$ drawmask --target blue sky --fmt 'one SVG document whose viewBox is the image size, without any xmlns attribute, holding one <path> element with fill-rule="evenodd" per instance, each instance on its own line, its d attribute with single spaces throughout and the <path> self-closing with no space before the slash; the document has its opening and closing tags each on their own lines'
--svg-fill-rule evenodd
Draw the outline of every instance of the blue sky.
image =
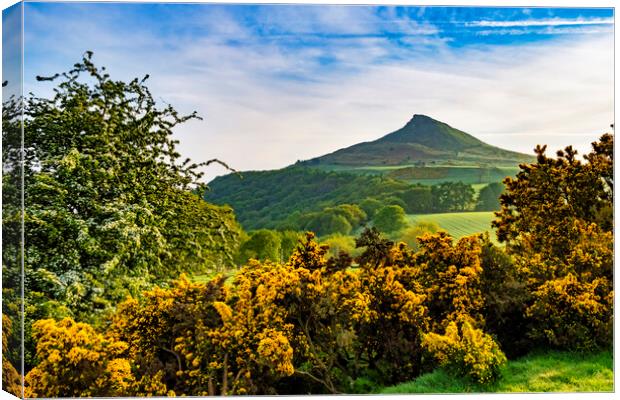
<svg viewBox="0 0 620 400">
<path fill-rule="evenodd" d="M 391 7 L 304 5 L 253 5 L 70 3 L 26 3 L 25 7 L 25 90 L 41 94 L 49 93 L 51 84 L 36 82 L 33 77 L 66 70 L 88 49 L 95 52 L 95 62 L 108 68 L 114 78 L 125 79 L 151 74 L 150 84 L 156 97 L 187 113 L 196 110 L 206 119 L 189 123 L 178 131 L 181 152 L 197 161 L 217 157 L 242 170 L 277 168 L 363 141 L 372 140 L 401 127 L 416 113 L 426 114 L 472 134 L 492 144 L 527 153 L 538 143 L 548 143 L 553 149 L 572 143 L 582 151 L 613 122 L 613 9 Z M 222 171 L 211 167 L 209 178 Z"/>
</svg>

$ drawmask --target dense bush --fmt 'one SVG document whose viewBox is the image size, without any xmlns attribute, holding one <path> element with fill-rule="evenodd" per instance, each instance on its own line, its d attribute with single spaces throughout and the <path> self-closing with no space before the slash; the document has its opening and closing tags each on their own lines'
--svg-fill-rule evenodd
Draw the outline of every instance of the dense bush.
<svg viewBox="0 0 620 400">
<path fill-rule="evenodd" d="M 488 383 L 496 380 L 500 375 L 500 366 L 507 362 L 506 358 L 493 338 L 479 329 L 475 328 L 467 321 L 451 321 L 446 328 L 444 334 L 428 333 L 424 338 L 423 345 L 438 361 L 440 365 L 460 376 L 466 376 L 478 383 Z"/>
<path fill-rule="evenodd" d="M 467 321 L 482 327 L 481 307 L 485 304 L 480 291 L 480 238 L 461 239 L 456 245 L 445 233 L 420 239 L 421 252 L 414 253 L 403 244 L 394 244 L 381 237 L 377 230 L 367 230 L 357 242 L 363 252 L 357 259 L 358 269 L 351 269 L 351 257 L 327 257 L 328 246 L 318 244 L 311 233 L 298 246 L 287 263 L 251 261 L 238 272 L 230 284 L 225 284 L 225 277 L 219 276 L 206 283 L 193 283 L 183 276 L 170 287 L 150 289 L 139 299 L 130 298 L 120 305 L 105 330 L 67 320 L 57 323 L 47 320 L 36 323 L 37 354 L 50 362 L 42 362 L 26 376 L 29 392 L 34 396 L 50 393 L 73 396 L 134 394 L 175 395 L 325 393 L 351 392 L 363 382 L 390 384 L 414 378 L 435 364 L 426 355 L 422 337 L 434 332 L 442 335 L 453 321 Z M 473 373 L 490 380 L 483 367 L 491 369 L 494 359 L 484 359 L 489 348 L 486 337 L 473 330 L 472 337 L 483 337 L 479 348 L 469 343 L 467 333 L 459 351 L 466 360 L 474 356 Z M 93 365 L 73 362 L 73 354 L 81 354 L 84 345 L 99 352 Z M 96 379 L 72 379 L 79 374 L 78 366 L 87 365 L 100 376 Z M 65 348 L 67 360 L 63 369 L 54 369 L 55 350 Z M 501 353 L 492 349 L 498 361 Z"/>
<path fill-rule="evenodd" d="M 389 205 L 383 207 L 378 210 L 373 218 L 373 223 L 376 228 L 383 232 L 392 232 L 399 231 L 407 226 L 404 209 L 397 205 Z"/>
<path fill-rule="evenodd" d="M 533 294 L 533 300 L 527 311 L 527 316 L 533 320 L 534 327 L 530 335 L 535 339 L 541 339 L 555 347 L 566 349 L 585 350 L 593 350 L 612 343 L 613 309 L 613 299 L 612 282 L 604 278 L 599 278 L 589 282 L 580 282 L 575 275 L 569 273 L 563 277 L 546 281 Z"/>
<path fill-rule="evenodd" d="M 40 320 L 33 324 L 33 334 L 37 344 L 36 355 L 41 362 L 26 375 L 25 397 L 72 397 L 83 396 L 96 397 L 131 396 L 134 392 L 135 378 L 131 371 L 132 367 L 127 357 L 128 344 L 105 336 L 97 332 L 88 324 L 74 322 L 70 317 L 57 322 L 51 319 Z"/>
<path fill-rule="evenodd" d="M 505 181 L 507 190 L 501 197 L 502 208 L 493 224 L 497 229 L 499 239 L 505 242 L 517 268 L 520 280 L 525 283 L 523 300 L 528 327 L 527 335 L 535 344 L 571 350 L 579 349 L 583 350 L 610 346 L 611 340 L 613 289 L 613 225 L 610 212 L 613 208 L 613 135 L 606 134 L 593 144 L 593 151 L 584 157 L 584 162 L 577 159 L 577 153 L 570 147 L 558 152 L 556 158 L 546 157 L 544 146 L 536 148 L 537 160 L 536 164 L 522 165 L 516 179 L 509 178 Z"/>
</svg>

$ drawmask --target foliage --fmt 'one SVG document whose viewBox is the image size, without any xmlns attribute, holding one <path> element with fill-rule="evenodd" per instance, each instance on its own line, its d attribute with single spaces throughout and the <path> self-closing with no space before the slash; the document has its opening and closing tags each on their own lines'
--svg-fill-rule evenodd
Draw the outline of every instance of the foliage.
<svg viewBox="0 0 620 400">
<path fill-rule="evenodd" d="M 586 156 L 586 162 L 578 161 L 576 151 L 571 147 L 558 151 L 556 159 L 545 156 L 546 146 L 537 146 L 536 150 L 537 160 L 536 164 L 523 164 L 516 178 L 507 178 L 505 182 L 507 190 L 501 197 L 502 207 L 494 224 L 498 232 L 498 237 L 516 251 L 545 254 L 552 257 L 561 258 L 570 248 L 575 241 L 572 235 L 567 235 L 563 227 L 572 225 L 574 219 L 596 223 L 605 231 L 611 230 L 611 216 L 601 212 L 605 209 L 612 207 L 613 189 L 612 167 L 613 163 L 613 137 L 607 133 L 601 137 L 600 141 L 593 144 L 594 150 Z"/>
<path fill-rule="evenodd" d="M 423 344 L 438 360 L 440 365 L 453 371 L 458 375 L 467 376 L 474 381 L 480 383 L 487 383 L 497 380 L 500 375 L 500 367 L 506 362 L 506 358 L 492 338 L 481 330 L 474 328 L 467 320 L 460 323 L 452 320 L 446 328 L 445 334 L 441 335 L 434 333 L 430 333 L 424 336 Z"/>
<path fill-rule="evenodd" d="M 431 188 L 427 186 L 414 186 L 402 192 L 401 197 L 405 204 L 405 211 L 408 213 L 421 213 L 434 209 L 433 200 L 433 196 Z"/>
<path fill-rule="evenodd" d="M 504 185 L 499 182 L 493 182 L 482 188 L 478 196 L 475 211 L 494 211 L 500 209 L 500 205 L 499 196 L 503 193 L 504 189 Z"/>
<path fill-rule="evenodd" d="M 537 163 L 523 166 L 516 179 L 506 178 L 507 192 L 500 197 L 502 208 L 493 224 L 497 228 L 498 238 L 507 243 L 507 248 L 513 256 L 522 280 L 527 283 L 528 300 L 526 314 L 530 324 L 529 337 L 540 343 L 566 349 L 590 349 L 611 344 L 613 289 L 613 239 L 611 215 L 609 211 L 613 209 L 613 136 L 605 133 L 598 142 L 593 143 L 593 151 L 585 157 L 585 162 L 579 161 L 572 147 L 557 152 L 557 159 L 545 156 L 545 145 L 536 149 Z"/>
<path fill-rule="evenodd" d="M 546 281 L 533 294 L 533 301 L 527 310 L 527 316 L 534 320 L 535 326 L 531 334 L 534 339 L 540 339 L 556 347 L 580 350 L 591 350 L 607 345 L 612 342 L 613 322 L 613 294 L 611 281 L 604 278 L 595 279 L 590 283 L 580 282 L 574 274 L 568 273 L 565 277 Z"/>
<path fill-rule="evenodd" d="M 270 260 L 273 261 L 281 261 L 281 254 L 282 250 L 281 245 L 281 239 L 277 231 L 262 229 L 250 233 L 249 238 L 240 245 L 237 257 L 237 264 L 245 264 L 248 260 L 253 259 L 264 261 Z"/>
<path fill-rule="evenodd" d="M 4 314 L 2 314 L 2 352 L 3 350 L 2 359 L 2 389 L 18 397 L 22 397 L 22 378 L 20 374 L 16 369 L 8 357 L 9 353 L 9 338 L 13 332 L 12 322 L 10 318 Z"/>
<path fill-rule="evenodd" d="M 348 236 L 337 234 L 332 235 L 328 236 L 321 239 L 321 243 L 327 245 L 329 249 L 327 254 L 330 256 L 335 257 L 342 252 L 355 257 L 359 255 L 360 251 L 356 249 L 355 244 L 355 238 L 352 236 Z"/>
<path fill-rule="evenodd" d="M 424 283 L 428 300 L 429 314 L 434 324 L 433 329 L 438 330 L 445 328 L 450 322 L 464 320 L 471 321 L 482 327 L 484 323 L 483 309 L 485 300 L 482 292 L 481 277 L 483 270 L 480 262 L 481 246 L 480 239 L 474 236 L 463 238 L 454 244 L 451 237 L 441 231 L 434 235 L 426 235 L 419 239 L 421 250 L 416 255 L 416 262 L 420 269 L 420 281 Z"/>
<path fill-rule="evenodd" d="M 379 209 L 373 219 L 374 226 L 381 231 L 386 232 L 392 232 L 399 231 L 407 225 L 405 218 L 405 213 L 402 207 L 395 205 L 389 205 L 391 206 L 386 206 Z"/>
<path fill-rule="evenodd" d="M 26 319 L 25 333 L 27 370 L 34 365 L 34 346 L 31 341 L 31 323 L 36 319 L 72 317 L 96 323 L 128 294 L 136 295 L 154 283 L 165 281 L 181 272 L 205 272 L 230 263 L 236 246 L 239 228 L 231 209 L 204 202 L 198 194 L 203 190 L 201 168 L 218 160 L 196 163 L 181 159 L 171 134 L 178 125 L 195 118 L 195 114 L 182 116 L 171 106 L 158 106 L 145 83 L 147 77 L 129 82 L 115 81 L 101 68 L 94 66 L 90 51 L 70 71 L 47 78 L 39 76 L 39 81 L 54 81 L 55 87 L 51 98 L 28 97 L 24 104 L 24 206 Z M 20 212 L 7 208 L 3 218 L 3 234 L 12 237 L 19 224 Z M 14 262 L 19 248 L 19 239 L 4 242 L 3 265 Z M 16 183 L 2 179 L 8 195 L 19 191 Z M 7 273 L 7 279 L 14 279 L 17 274 Z M 16 157 L 10 151 L 5 157 Z"/>
<path fill-rule="evenodd" d="M 374 198 L 370 197 L 362 200 L 359 204 L 360 208 L 366 213 L 368 218 L 372 219 L 376 213 L 384 204 L 380 201 Z"/>
<path fill-rule="evenodd" d="M 431 193 L 433 201 L 433 205 L 434 211 L 440 212 L 443 211 L 463 211 L 468 210 L 474 199 L 474 191 L 471 186 L 460 182 L 445 182 L 432 186 Z"/>
<path fill-rule="evenodd" d="M 436 223 L 428 221 L 421 221 L 410 226 L 397 235 L 397 239 L 407 244 L 408 247 L 414 250 L 418 250 L 419 248 L 418 237 L 420 237 L 427 233 L 435 233 L 439 231 L 439 227 Z"/>
<path fill-rule="evenodd" d="M 321 236 L 336 233 L 346 235 L 350 233 L 353 228 L 356 228 L 366 221 L 367 217 L 366 213 L 357 205 L 345 204 L 341 204 L 333 207 L 328 207 L 319 212 L 313 212 L 302 215 L 299 219 L 299 223 L 302 228 L 307 231 L 311 231 Z"/>
<path fill-rule="evenodd" d="M 368 370 L 376 371 L 381 384 L 387 384 L 413 378 L 419 374 L 422 369 L 422 333 L 428 330 L 429 325 L 427 297 L 420 282 L 415 279 L 415 271 L 410 267 L 387 266 L 361 268 L 359 276 L 361 286 L 356 301 L 359 310 L 353 316 L 357 340 L 357 359 L 365 362 Z M 393 255 L 398 258 L 399 254 Z"/>
<path fill-rule="evenodd" d="M 25 397 L 100 397 L 131 396 L 135 378 L 131 370 L 131 366 L 126 356 L 128 345 L 124 342 L 105 337 L 87 324 L 74 322 L 70 317 L 57 322 L 51 319 L 38 321 L 33 324 L 33 334 L 37 342 L 37 357 L 41 362 L 27 374 L 25 380 Z"/>
<path fill-rule="evenodd" d="M 480 286 L 485 301 L 482 311 L 485 322 L 485 330 L 496 338 L 502 349 L 509 358 L 520 356 L 531 350 L 532 346 L 531 340 L 527 336 L 529 325 L 526 315 L 526 307 L 531 296 L 514 260 L 503 248 L 495 245 L 491 242 L 489 237 L 486 233 L 481 240 L 481 250 L 480 259 L 482 270 Z"/>
<path fill-rule="evenodd" d="M 445 183 L 440 186 L 423 186 L 385 177 L 335 171 L 328 172 L 297 165 L 278 170 L 270 171 L 249 171 L 243 173 L 243 180 L 234 174 L 218 177 L 209 183 L 211 190 L 205 193 L 205 199 L 216 204 L 232 206 L 240 222 L 246 230 L 265 229 L 294 230 L 313 230 L 320 235 L 335 233 L 337 228 L 339 233 L 348 234 L 346 226 L 341 219 L 339 225 L 331 230 L 321 228 L 327 225 L 339 215 L 344 216 L 353 229 L 361 224 L 343 214 L 329 210 L 343 205 L 358 206 L 366 213 L 365 219 L 372 219 L 379 208 L 388 205 L 397 205 L 411 213 L 448 212 L 474 209 L 473 190 L 470 185 L 459 183 Z M 330 218 L 320 221 L 322 213 L 330 214 Z M 307 225 L 311 219 L 318 219 L 311 225 Z"/>
</svg>

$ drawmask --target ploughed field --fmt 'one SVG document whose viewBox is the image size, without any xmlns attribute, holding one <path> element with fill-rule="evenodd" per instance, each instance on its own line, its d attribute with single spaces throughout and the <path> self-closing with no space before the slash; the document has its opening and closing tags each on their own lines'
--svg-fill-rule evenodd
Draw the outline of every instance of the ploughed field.
<svg viewBox="0 0 620 400">
<path fill-rule="evenodd" d="M 495 236 L 491 226 L 491 222 L 495 217 L 493 212 L 482 211 L 484 212 L 467 212 L 407 215 L 407 222 L 411 225 L 422 222 L 434 222 L 442 229 L 446 231 L 453 237 L 457 239 L 478 233 L 489 232 L 491 239 L 495 240 Z"/>
</svg>

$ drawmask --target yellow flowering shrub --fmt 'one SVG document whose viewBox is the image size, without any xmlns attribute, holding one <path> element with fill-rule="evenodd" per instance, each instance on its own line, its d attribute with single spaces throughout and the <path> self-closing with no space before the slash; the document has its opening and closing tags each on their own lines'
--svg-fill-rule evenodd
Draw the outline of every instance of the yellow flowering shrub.
<svg viewBox="0 0 620 400">
<path fill-rule="evenodd" d="M 414 278 L 417 270 L 411 267 L 381 266 L 374 268 L 362 268 L 359 274 L 360 288 L 356 295 L 352 316 L 357 334 L 358 359 L 364 361 L 366 369 L 377 370 L 382 384 L 388 384 L 414 378 L 421 372 L 421 334 L 429 328 L 427 297 L 422 286 Z"/>
<path fill-rule="evenodd" d="M 526 316 L 529 320 L 531 327 L 529 337 L 538 343 L 571 350 L 587 350 L 610 345 L 612 341 L 613 331 L 613 234 L 603 231 L 597 224 L 576 220 L 572 224 L 566 227 L 575 241 L 570 249 L 560 258 L 543 253 L 539 253 L 532 257 L 519 259 L 520 269 L 528 284 L 531 298 L 527 305 Z"/>
<path fill-rule="evenodd" d="M 244 315 L 244 320 L 251 320 L 258 326 L 271 328 L 252 335 L 258 339 L 258 360 L 264 362 L 271 359 L 273 367 L 282 379 L 278 385 L 278 393 L 283 394 L 292 389 L 334 393 L 339 392 L 342 375 L 345 371 L 337 364 L 338 360 L 347 359 L 351 350 L 353 331 L 347 318 L 358 283 L 354 273 L 334 268 L 325 257 L 326 248 L 315 242 L 313 235 L 309 234 L 293 253 L 288 264 L 276 264 L 251 262 L 236 275 L 229 300 L 230 306 L 240 315 Z M 265 375 L 255 382 L 265 382 Z M 257 354 L 248 354 L 247 357 L 256 358 Z M 279 344 L 280 350 L 274 350 L 275 344 Z M 264 387 L 260 392 L 265 393 Z"/>
<path fill-rule="evenodd" d="M 481 288 L 481 276 L 483 271 L 480 260 L 481 250 L 480 238 L 475 236 L 465 237 L 454 243 L 452 238 L 446 232 L 440 232 L 436 234 L 428 234 L 419 238 L 420 250 L 416 258 L 416 262 L 420 269 L 419 281 L 423 284 L 428 297 L 427 303 L 433 324 L 432 330 L 438 330 L 446 327 L 448 323 L 466 316 L 480 326 L 484 326 L 484 319 L 482 311 L 484 306 L 484 298 Z"/>
<path fill-rule="evenodd" d="M 506 362 L 506 358 L 495 341 L 481 330 L 473 327 L 469 321 L 452 321 L 448 323 L 444 334 L 430 333 L 424 335 L 423 345 L 437 360 L 441 366 L 459 375 L 468 377 L 478 383 L 489 383 L 499 378 L 501 365 Z"/>
<path fill-rule="evenodd" d="M 37 342 L 36 353 L 40 363 L 25 376 L 25 397 L 98 397 L 129 396 L 133 394 L 132 387 L 135 380 L 129 360 L 126 358 L 128 345 L 124 342 L 115 340 L 96 332 L 90 325 L 76 322 L 69 317 L 58 322 L 51 320 L 39 320 L 33 324 L 33 334 Z"/>
<path fill-rule="evenodd" d="M 547 281 L 536 290 L 533 295 L 533 303 L 527 310 L 527 314 L 535 323 L 534 328 L 531 333 L 532 336 L 556 347 L 580 350 L 591 350 L 601 346 L 609 345 L 613 338 L 613 297 L 612 282 L 603 277 L 595 279 L 590 283 L 580 282 L 576 276 L 570 273 L 564 277 Z"/>
<path fill-rule="evenodd" d="M 251 293 L 243 291 L 244 283 L 237 279 L 238 286 L 233 294 L 224 284 L 224 278 L 220 276 L 204 284 L 189 281 L 184 275 L 168 289 L 156 288 L 145 293 L 141 301 L 129 299 L 119 307 L 111 328 L 115 336 L 129 342 L 129 350 L 141 380 L 137 384 L 145 394 L 159 395 L 170 394 L 181 395 L 252 394 L 273 391 L 270 385 L 280 377 L 292 374 L 292 349 L 282 329 L 287 329 L 275 313 L 266 308 L 258 313 Z M 258 289 L 257 296 L 267 304 L 273 301 L 265 287 Z"/>
</svg>

